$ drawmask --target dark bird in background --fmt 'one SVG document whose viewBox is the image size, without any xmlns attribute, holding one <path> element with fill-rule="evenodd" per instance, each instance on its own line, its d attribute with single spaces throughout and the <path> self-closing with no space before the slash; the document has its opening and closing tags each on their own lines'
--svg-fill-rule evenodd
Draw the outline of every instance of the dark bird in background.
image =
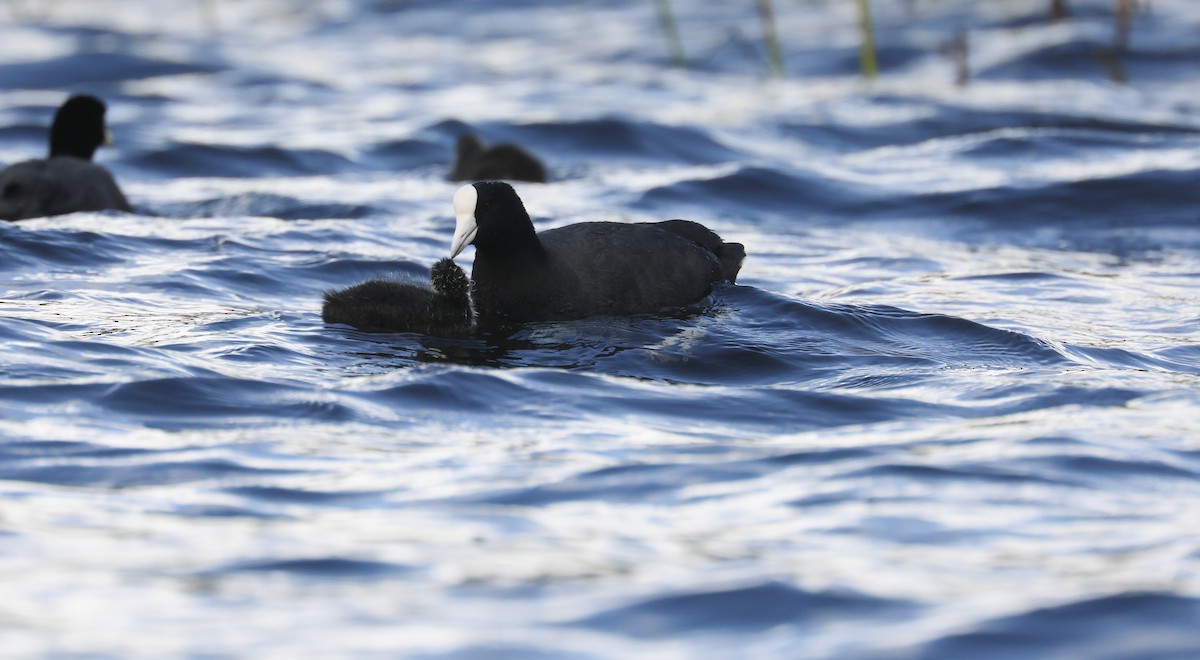
<svg viewBox="0 0 1200 660">
<path fill-rule="evenodd" d="M 431 288 L 411 283 L 374 279 L 346 288 L 325 293 L 322 317 L 326 323 L 342 323 L 366 332 L 407 332 L 443 336 L 461 336 L 471 332 L 473 317 L 469 295 L 469 280 L 462 270 L 450 257 L 436 262 L 431 271 Z"/>
<path fill-rule="evenodd" d="M 506 180 L 544 183 L 546 179 L 546 170 L 538 159 L 521 148 L 512 144 L 499 144 L 486 149 L 478 138 L 472 135 L 464 135 L 458 139 L 455 160 L 448 178 L 452 181 Z"/>
<path fill-rule="evenodd" d="M 84 211 L 115 210 L 130 212 L 132 208 L 109 172 L 91 161 L 96 148 L 112 142 L 105 125 L 106 105 L 94 96 L 78 95 L 68 99 L 57 111 L 50 132 L 49 157 L 16 163 L 0 171 L 0 220 L 19 220 Z"/>
<path fill-rule="evenodd" d="M 469 243 L 476 247 L 472 278 L 472 295 L 479 326 L 487 328 L 533 321 L 567 320 L 599 315 L 629 315 L 685 306 L 706 298 L 716 282 L 735 281 L 746 252 L 740 243 L 728 243 L 699 223 L 679 219 L 649 223 L 587 222 L 536 232 L 520 198 L 509 184 L 501 182 L 479 182 L 461 187 L 453 197 L 457 226 L 450 253 L 456 257 Z"/>
</svg>

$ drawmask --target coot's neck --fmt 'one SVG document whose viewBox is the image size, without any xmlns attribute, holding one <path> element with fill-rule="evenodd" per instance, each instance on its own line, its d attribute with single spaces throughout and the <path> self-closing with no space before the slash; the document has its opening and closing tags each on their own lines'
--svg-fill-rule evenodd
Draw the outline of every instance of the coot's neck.
<svg viewBox="0 0 1200 660">
<path fill-rule="evenodd" d="M 56 121 L 51 129 L 49 157 L 64 156 L 71 156 L 91 161 L 99 144 L 93 144 L 82 131 L 63 125 Z"/>
<path fill-rule="evenodd" d="M 528 213 L 524 209 L 522 204 L 508 210 L 508 217 L 501 227 L 494 227 L 493 231 L 481 230 L 475 241 L 477 258 L 500 261 L 517 261 L 539 263 L 545 261 L 546 253 L 538 237 Z"/>
</svg>

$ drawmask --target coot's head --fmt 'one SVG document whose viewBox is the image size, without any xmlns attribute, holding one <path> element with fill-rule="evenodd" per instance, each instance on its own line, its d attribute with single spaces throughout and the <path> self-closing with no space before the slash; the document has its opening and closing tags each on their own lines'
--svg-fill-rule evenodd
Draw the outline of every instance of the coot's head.
<svg viewBox="0 0 1200 660">
<path fill-rule="evenodd" d="M 475 244 L 477 249 L 516 250 L 539 247 L 532 223 L 519 197 L 509 184 L 495 181 L 486 181 L 465 185 L 454 194 L 454 206 L 456 218 L 456 228 L 451 247 L 451 257 L 457 256 L 468 244 Z"/>
<path fill-rule="evenodd" d="M 466 304 L 469 298 L 469 281 L 463 270 L 450 258 L 444 258 L 436 263 L 431 270 L 431 283 L 435 292 L 449 301 L 458 304 Z"/>
<path fill-rule="evenodd" d="M 99 146 L 112 143 L 111 137 L 105 126 L 106 105 L 95 96 L 77 95 L 68 99 L 57 111 L 50 131 L 50 157 L 61 156 L 73 156 L 87 160 L 91 160 L 95 151 Z"/>
</svg>

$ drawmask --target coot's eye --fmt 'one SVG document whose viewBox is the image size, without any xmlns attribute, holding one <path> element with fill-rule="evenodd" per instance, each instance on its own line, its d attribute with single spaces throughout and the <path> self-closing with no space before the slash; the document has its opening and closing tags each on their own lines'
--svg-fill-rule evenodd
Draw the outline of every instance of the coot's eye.
<svg viewBox="0 0 1200 660">
<path fill-rule="evenodd" d="M 489 209 L 492 205 L 492 201 L 486 201 L 479 203 L 477 207 L 477 211 L 485 211 Z"/>
</svg>

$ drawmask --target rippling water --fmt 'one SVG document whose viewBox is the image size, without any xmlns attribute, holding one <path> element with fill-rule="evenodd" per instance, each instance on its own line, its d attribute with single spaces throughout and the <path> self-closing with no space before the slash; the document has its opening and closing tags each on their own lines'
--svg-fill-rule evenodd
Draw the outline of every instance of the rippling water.
<svg viewBox="0 0 1200 660">
<path fill-rule="evenodd" d="M 674 2 L 691 68 L 671 70 L 651 2 L 576 3 L 494 2 L 161 3 L 66 0 L 41 7 L 11 2 L 0 38 L 0 162 L 41 155 L 48 118 L 68 90 L 102 94 L 119 147 L 100 151 L 139 213 L 91 213 L 0 225 L 0 644 L 13 655 L 408 655 L 420 657 L 1185 657 L 1200 653 L 1200 132 L 1200 8 L 1188 0 L 1159 0 L 1135 18 L 1131 50 L 1112 62 L 1109 2 L 1074 2 L 1072 19 L 1043 21 L 1044 2 L 876 4 L 883 77 L 870 86 L 858 79 L 854 3 L 776 2 L 789 77 L 768 79 L 752 3 Z M 454 339 L 361 333 L 319 321 L 321 291 L 384 274 L 421 279 L 450 245 L 454 184 L 443 181 L 455 138 L 464 131 L 519 143 L 546 159 L 553 182 L 518 187 L 540 228 L 585 220 L 695 218 L 748 248 L 741 280 L 679 314 L 532 325 L 512 335 Z M 969 27 L 973 81 L 961 89 L 939 47 L 961 26 Z"/>
</svg>

